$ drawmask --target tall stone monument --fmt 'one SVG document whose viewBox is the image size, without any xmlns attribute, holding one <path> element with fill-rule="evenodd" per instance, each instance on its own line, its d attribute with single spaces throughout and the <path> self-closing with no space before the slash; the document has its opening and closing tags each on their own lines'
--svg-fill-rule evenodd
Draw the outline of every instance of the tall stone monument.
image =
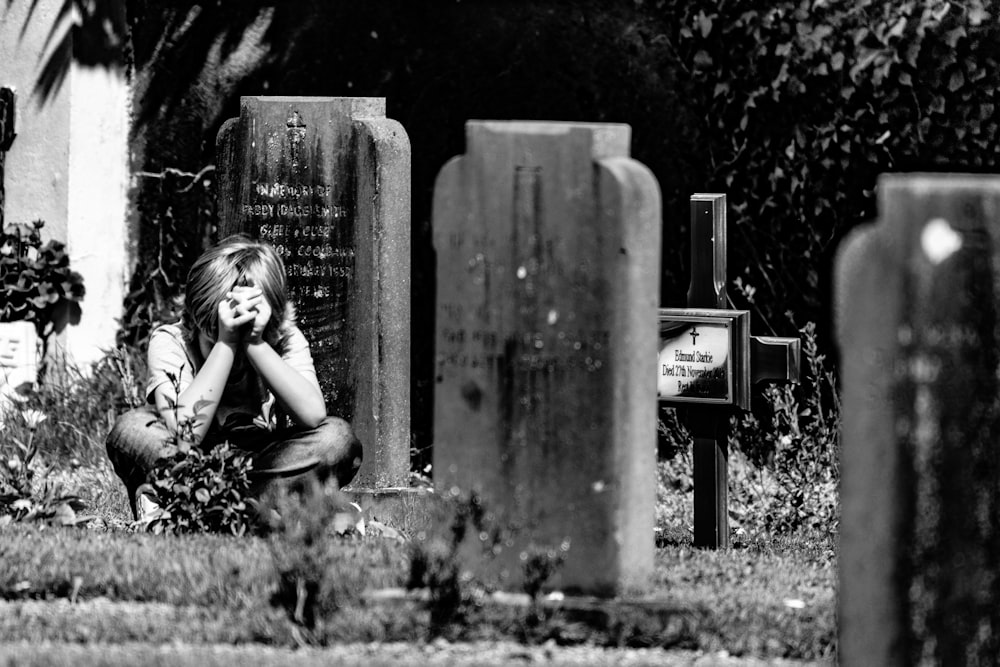
<svg viewBox="0 0 1000 667">
<path fill-rule="evenodd" d="M 384 98 L 242 97 L 240 117 L 226 121 L 217 139 L 220 237 L 240 232 L 273 244 L 284 259 L 300 325 L 309 342 L 329 413 L 351 421 L 366 450 L 363 465 L 353 486 L 375 488 L 406 486 L 409 472 L 410 153 L 408 136 L 398 122 L 386 118 Z"/>
<path fill-rule="evenodd" d="M 477 494 L 499 525 L 513 531 L 498 556 L 497 564 L 509 587 L 517 587 L 529 547 L 562 549 L 566 560 L 551 584 L 564 590 L 612 596 L 645 581 L 652 571 L 657 385 L 656 373 L 661 223 L 659 186 L 649 170 L 629 157 L 630 129 L 627 125 L 472 121 L 466 125 L 467 153 L 448 162 L 437 177 L 433 208 L 434 243 L 437 255 L 436 380 L 434 423 L 434 481 L 438 492 L 456 490 Z"/>
<path fill-rule="evenodd" d="M 842 245 L 836 264 L 836 311 L 843 391 L 840 582 L 840 661 L 842 665 L 995 664 L 1000 651 L 1000 400 L 1000 332 L 997 319 L 1000 278 L 1000 178 L 992 176 L 913 174 L 883 176 L 878 184 L 880 221 L 855 231 Z"/>
</svg>

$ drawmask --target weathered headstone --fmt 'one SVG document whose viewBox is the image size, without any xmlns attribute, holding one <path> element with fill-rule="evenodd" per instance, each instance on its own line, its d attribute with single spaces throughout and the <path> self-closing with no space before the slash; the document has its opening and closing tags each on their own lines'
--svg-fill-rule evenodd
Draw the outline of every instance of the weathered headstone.
<svg viewBox="0 0 1000 667">
<path fill-rule="evenodd" d="M 649 170 L 629 157 L 630 129 L 627 125 L 472 121 L 466 124 L 467 152 L 444 165 L 435 185 L 433 223 L 437 259 L 436 382 L 434 422 L 434 482 L 439 492 L 455 489 L 478 494 L 497 522 L 516 531 L 497 558 L 509 586 L 517 586 L 528 547 L 565 549 L 566 561 L 550 585 L 607 596 L 644 581 L 652 571 L 656 401 L 656 379 L 649 366 L 656 355 L 661 221 L 659 187 Z"/>
<path fill-rule="evenodd" d="M 284 259 L 300 325 L 309 342 L 329 413 L 351 421 L 366 450 L 363 465 L 353 486 L 374 488 L 406 486 L 409 472 L 410 157 L 408 136 L 398 122 L 386 118 L 384 98 L 242 97 L 240 118 L 228 120 L 220 130 L 217 143 L 219 179 L 220 237 L 239 232 L 273 243 Z"/>
<path fill-rule="evenodd" d="M 886 175 L 878 182 L 880 221 L 855 231 L 842 245 L 836 264 L 836 311 L 843 391 L 839 643 L 842 665 L 995 664 L 1000 653 L 1000 416 L 998 409 L 998 304 L 1000 229 L 1000 178 L 988 175 Z"/>
</svg>

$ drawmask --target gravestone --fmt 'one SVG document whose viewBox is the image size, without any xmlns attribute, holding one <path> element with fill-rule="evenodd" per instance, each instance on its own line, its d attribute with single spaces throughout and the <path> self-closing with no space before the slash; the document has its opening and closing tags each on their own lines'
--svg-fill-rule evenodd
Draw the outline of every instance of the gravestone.
<svg viewBox="0 0 1000 667">
<path fill-rule="evenodd" d="M 238 232 L 273 244 L 285 261 L 290 294 L 297 308 L 299 325 L 308 339 L 329 414 L 350 420 L 365 449 L 364 462 L 352 487 L 379 488 L 406 486 L 409 472 L 410 154 L 408 137 L 398 122 L 386 118 L 384 98 L 242 97 L 240 117 L 228 120 L 220 130 L 217 143 L 219 194 L 220 238 Z"/>
<path fill-rule="evenodd" d="M 880 220 L 855 231 L 841 246 L 836 263 L 836 331 L 841 354 L 842 416 L 839 646 L 841 665 L 995 664 L 1000 651 L 1000 481 L 997 302 L 1000 282 L 1000 178 L 991 175 L 883 175 L 878 185 Z"/>
<path fill-rule="evenodd" d="M 437 255 L 436 382 L 434 417 L 434 479 L 437 490 L 477 494 L 498 525 L 513 532 L 493 563 L 509 587 L 517 587 L 529 547 L 563 550 L 565 562 L 550 585 L 561 589 L 609 596 L 645 581 L 652 571 L 656 403 L 656 379 L 649 366 L 657 351 L 656 317 L 659 293 L 660 197 L 658 185 L 649 170 L 629 157 L 630 129 L 627 125 L 472 121 L 466 124 L 467 152 L 446 164 L 437 177 L 433 208 L 434 243 Z"/>
</svg>

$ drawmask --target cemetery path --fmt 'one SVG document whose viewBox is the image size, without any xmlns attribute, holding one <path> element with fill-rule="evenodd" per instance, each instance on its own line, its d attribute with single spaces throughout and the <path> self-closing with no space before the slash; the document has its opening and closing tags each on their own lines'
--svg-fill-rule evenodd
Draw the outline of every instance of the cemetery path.
<svg viewBox="0 0 1000 667">
<path fill-rule="evenodd" d="M 525 664 L 559 666 L 604 665 L 684 667 L 797 667 L 832 663 L 778 659 L 743 658 L 722 652 L 636 648 L 632 649 L 589 646 L 559 646 L 552 641 L 539 645 L 525 645 L 512 641 L 451 642 L 441 639 L 425 642 L 348 643 L 322 648 L 291 649 L 256 643 L 190 643 L 179 639 L 166 643 L 88 641 L 88 626 L 95 622 L 142 625 L 148 628 L 170 624 L 177 608 L 170 604 L 110 601 L 104 597 L 72 603 L 65 599 L 46 601 L 36 600 L 0 601 L 0 617 L 19 620 L 24 625 L 51 629 L 40 636 L 52 636 L 52 626 L 74 626 L 79 632 L 65 635 L 77 641 L 23 640 L 0 643 L 0 667 L 64 666 L 69 667 L 150 665 L 159 667 L 195 665 L 209 667 L 236 665 L 243 667 L 305 667 L 334 665 L 375 667 L 436 666 L 463 667 L 484 667 Z"/>
<path fill-rule="evenodd" d="M 88 644 L 19 642 L 0 646 L 0 666 L 50 665 L 54 666 L 123 665 L 196 665 L 208 667 L 237 664 L 241 667 L 271 666 L 306 667 L 324 665 L 402 667 L 408 665 L 453 666 L 548 665 L 554 666 L 605 665 L 684 667 L 755 667 L 769 665 L 784 667 L 824 664 L 780 659 L 765 660 L 691 651 L 667 651 L 656 649 L 605 649 L 585 646 L 559 647 L 553 644 L 526 646 L 511 642 L 451 643 L 439 640 L 425 644 L 396 643 L 339 645 L 323 649 L 287 649 L 258 645 L 192 645 L 178 642 L 164 645 L 150 645 L 139 643 L 115 644 Z"/>
</svg>

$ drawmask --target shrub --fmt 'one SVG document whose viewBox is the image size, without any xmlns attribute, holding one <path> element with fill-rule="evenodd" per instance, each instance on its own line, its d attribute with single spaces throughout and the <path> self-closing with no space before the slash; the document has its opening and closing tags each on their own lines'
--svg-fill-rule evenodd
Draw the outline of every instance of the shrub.
<svg viewBox="0 0 1000 667">
<path fill-rule="evenodd" d="M 848 228 L 875 215 L 876 178 L 886 171 L 996 171 L 1000 162 L 1000 68 L 995 46 L 1000 35 L 1000 4 L 994 1 L 897 0 L 780 0 L 776 2 L 691 0 L 680 3 L 645 0 L 659 25 L 686 73 L 680 85 L 688 92 L 701 154 L 707 156 L 707 180 L 701 190 L 728 193 L 731 274 L 757 290 L 756 307 L 778 334 L 792 332 L 782 313 L 790 309 L 802 320 L 824 323 L 828 315 L 828 274 L 834 250 Z M 682 210 L 678 201 L 664 209 Z"/>
<path fill-rule="evenodd" d="M 270 604 L 284 609 L 293 623 L 308 632 L 314 631 L 334 614 L 348 595 L 343 589 L 344 581 L 334 564 L 338 558 L 330 548 L 340 536 L 364 535 L 364 523 L 360 517 L 360 508 L 348 502 L 345 495 L 313 478 L 307 478 L 306 482 L 293 489 L 283 486 L 271 491 L 264 500 L 265 512 L 275 512 L 268 522 L 269 544 L 273 558 L 276 582 Z M 307 643 L 313 643 L 310 636 L 306 634 Z"/>
<path fill-rule="evenodd" d="M 172 454 L 159 460 L 154 469 L 151 483 L 140 487 L 140 493 L 149 492 L 162 511 L 148 525 L 155 532 L 187 533 L 192 532 L 226 532 L 242 536 L 253 524 L 256 514 L 253 504 L 249 502 L 251 459 L 225 441 L 207 450 L 192 445 L 188 440 L 178 438 Z"/>
<path fill-rule="evenodd" d="M 200 418 L 199 412 L 203 406 L 200 401 L 194 405 L 194 414 L 186 419 L 179 419 L 179 407 L 175 402 L 172 406 L 178 426 L 166 443 L 170 451 L 168 455 L 158 460 L 151 475 L 152 482 L 139 488 L 138 494 L 148 493 L 161 510 L 149 522 L 150 530 L 178 533 L 212 531 L 243 535 L 256 519 L 256 509 L 249 496 L 251 485 L 249 474 L 252 464 L 251 459 L 227 442 L 222 442 L 209 449 L 194 445 L 193 428 Z M 180 393 L 178 375 L 167 373 L 178 395 Z"/>
<path fill-rule="evenodd" d="M 760 417 L 748 412 L 735 419 L 733 433 L 730 439 L 730 452 L 745 456 L 750 464 L 736 467 L 743 474 L 734 479 L 733 510 L 745 526 L 752 517 L 760 517 L 762 524 L 757 527 L 772 533 L 789 533 L 802 528 L 832 532 L 837 530 L 838 515 L 840 405 L 834 372 L 825 366 L 825 358 L 818 350 L 814 325 L 810 323 L 801 329 L 805 372 L 799 385 L 768 385 L 763 392 L 768 409 L 766 416 Z"/>
<path fill-rule="evenodd" d="M 45 222 L 38 220 L 30 225 L 14 224 L 4 229 L 0 241 L 0 296 L 0 322 L 30 321 L 34 324 L 38 334 L 43 340 L 66 324 L 72 317 L 79 318 L 79 304 L 85 293 L 82 276 L 69 268 L 70 261 L 63 242 L 52 240 L 42 244 L 40 231 Z"/>
<path fill-rule="evenodd" d="M 453 512 L 450 522 L 435 522 L 436 525 L 447 525 L 447 529 L 437 534 L 418 534 L 411 548 L 409 579 L 406 587 L 411 589 L 424 588 L 428 589 L 431 629 L 432 634 L 440 634 L 448 624 L 460 622 L 466 614 L 467 607 L 474 603 L 475 595 L 470 589 L 472 575 L 461 567 L 459 552 L 470 524 L 474 529 L 483 527 L 485 513 L 477 495 L 466 497 L 452 497 L 449 505 Z"/>
</svg>

